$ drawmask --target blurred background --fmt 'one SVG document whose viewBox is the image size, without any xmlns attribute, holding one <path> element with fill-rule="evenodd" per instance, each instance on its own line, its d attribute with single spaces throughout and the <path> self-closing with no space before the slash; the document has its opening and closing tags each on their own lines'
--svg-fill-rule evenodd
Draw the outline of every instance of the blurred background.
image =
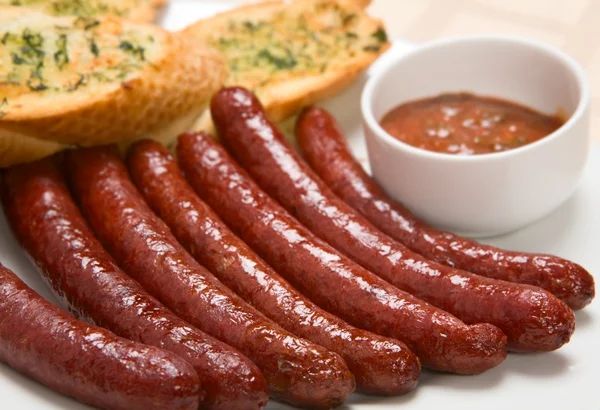
<svg viewBox="0 0 600 410">
<path fill-rule="evenodd" d="M 385 21 L 391 37 L 401 37 L 413 42 L 418 43 L 450 36 L 477 34 L 507 34 L 523 36 L 539 40 L 558 47 L 576 59 L 586 70 L 590 82 L 592 103 L 592 135 L 595 140 L 600 142 L 600 0 L 372 0 L 371 12 Z"/>
</svg>

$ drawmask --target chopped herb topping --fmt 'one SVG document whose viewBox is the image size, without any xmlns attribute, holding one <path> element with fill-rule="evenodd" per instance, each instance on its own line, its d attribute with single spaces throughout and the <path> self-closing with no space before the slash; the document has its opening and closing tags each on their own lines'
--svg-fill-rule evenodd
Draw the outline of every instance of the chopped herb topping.
<svg viewBox="0 0 600 410">
<path fill-rule="evenodd" d="M 374 32 L 371 36 L 381 43 L 384 43 L 388 41 L 387 33 L 386 32 L 383 28 L 379 28 L 378 30 Z"/>
<path fill-rule="evenodd" d="M 120 49 L 131 54 L 131 55 L 135 56 L 141 61 L 145 61 L 145 49 L 141 46 L 134 46 L 131 42 L 127 41 L 122 41 L 119 46 Z"/>
<path fill-rule="evenodd" d="M 38 49 L 41 47 L 43 43 L 43 37 L 38 33 L 35 34 L 30 32 L 29 29 L 25 29 L 23 33 L 23 39 L 28 46 L 37 51 L 42 54 L 44 52 Z"/>
<path fill-rule="evenodd" d="M 379 52 L 381 49 L 382 48 L 378 45 L 368 45 L 363 48 L 364 51 L 371 52 Z"/>
<path fill-rule="evenodd" d="M 26 60 L 21 57 L 17 54 L 16 53 L 12 53 L 12 58 L 13 64 L 17 65 L 21 65 L 27 62 L 26 61 Z"/>
<path fill-rule="evenodd" d="M 82 16 L 79 16 L 74 22 L 74 27 L 88 31 L 93 29 L 101 24 L 100 21 L 94 18 Z"/>
<path fill-rule="evenodd" d="M 84 17 L 90 17 L 109 14 L 120 16 L 127 16 L 130 11 L 126 8 L 122 7 L 118 0 L 2 0 L 0 4 L 9 4 L 15 6 L 22 6 L 40 9 L 48 14 L 57 15 L 64 15 Z"/>
<path fill-rule="evenodd" d="M 352 23 L 356 20 L 358 16 L 354 13 L 352 13 L 344 15 L 342 20 L 344 26 L 350 25 Z"/>
<path fill-rule="evenodd" d="M 258 59 L 266 59 L 269 63 L 273 65 L 278 69 L 289 69 L 295 67 L 298 63 L 290 49 L 284 49 L 285 56 L 278 56 L 274 54 L 271 50 L 267 49 L 263 49 L 257 54 Z"/>
<path fill-rule="evenodd" d="M 26 46 L 21 48 L 22 54 L 31 58 L 36 57 L 44 57 L 45 53 L 42 48 L 43 44 L 43 37 L 38 33 L 31 33 L 29 29 L 25 29 L 22 34 L 22 38 L 26 45 Z"/>
<path fill-rule="evenodd" d="M 15 43 L 16 47 L 13 46 L 10 54 L 12 63 L 15 67 L 26 66 L 30 66 L 30 69 L 24 69 L 30 71 L 26 85 L 32 90 L 39 91 L 47 89 L 43 82 L 43 78 L 41 72 L 44 66 L 44 61 L 45 53 L 42 47 L 44 42 L 41 34 L 32 32 L 28 29 L 24 29 L 20 36 L 12 33 L 4 33 L 2 41 L 4 45 Z M 16 80 L 14 72 L 7 75 L 7 82 L 12 85 Z"/>
<path fill-rule="evenodd" d="M 88 78 L 87 76 L 83 74 L 79 74 L 78 80 L 71 86 L 69 86 L 65 89 L 70 92 L 77 90 L 80 86 L 87 84 L 87 80 Z"/>
<path fill-rule="evenodd" d="M 58 50 L 54 54 L 54 59 L 57 65 L 61 70 L 69 61 L 68 51 L 67 46 L 67 38 L 66 34 L 61 34 L 56 41 L 56 46 Z"/>
<path fill-rule="evenodd" d="M 88 23 L 84 26 L 84 30 L 88 31 L 89 30 L 100 25 L 100 23 L 98 20 L 94 20 L 89 23 Z"/>
<path fill-rule="evenodd" d="M 0 41 L 3 45 L 6 45 L 9 40 L 10 40 L 13 35 L 9 32 L 6 32 L 2 37 L 2 39 Z"/>
<path fill-rule="evenodd" d="M 92 54 L 96 57 L 98 57 L 100 52 L 97 44 L 94 38 L 91 38 L 90 41 L 90 50 Z"/>
<path fill-rule="evenodd" d="M 38 70 L 32 71 L 29 79 L 27 83 L 27 86 L 33 91 L 43 91 L 49 88 L 46 84 L 45 84 L 40 72 L 38 68 Z"/>
<path fill-rule="evenodd" d="M 264 26 L 265 22 L 260 22 L 244 21 L 243 23 L 243 27 L 247 29 L 248 31 L 253 32 L 257 31 Z"/>
</svg>

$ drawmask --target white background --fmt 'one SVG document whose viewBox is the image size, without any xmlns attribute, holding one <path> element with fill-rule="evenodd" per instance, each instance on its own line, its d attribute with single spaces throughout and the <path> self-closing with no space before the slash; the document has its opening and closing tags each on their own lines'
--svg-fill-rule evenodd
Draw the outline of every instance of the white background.
<svg viewBox="0 0 600 410">
<path fill-rule="evenodd" d="M 380 398 L 354 394 L 342 410 L 390 410 L 400 408 L 415 410 L 443 409 L 448 410 L 600 410 L 600 301 L 595 301 L 590 307 L 577 313 L 577 329 L 571 343 L 554 353 L 522 355 L 510 355 L 502 365 L 479 376 L 459 376 L 424 372 L 418 389 L 402 397 Z M 574 196 L 549 217 L 519 232 L 487 242 L 507 248 L 528 251 L 552 253 L 571 259 L 583 265 L 599 278 L 600 266 L 600 165 L 600 147 L 594 146 L 591 155 L 591 159 L 580 187 Z M 0 364 L 0 409 L 48 410 L 53 409 L 83 409 L 87 407 L 59 395 Z M 350 139 L 354 152 L 364 163 L 367 158 L 361 133 L 359 99 L 366 75 L 341 96 L 325 104 L 339 120 Z M 32 287 L 50 300 L 54 301 L 33 267 L 13 240 L 2 214 L 0 218 L 0 261 L 18 274 Z M 171 5 L 163 17 L 163 25 L 170 29 L 179 29 L 201 17 L 223 10 L 235 4 L 231 1 L 172 0 Z M 412 46 L 404 42 L 396 41 L 390 53 L 400 53 Z M 266 409 L 282 410 L 291 408 L 272 401 Z"/>
</svg>

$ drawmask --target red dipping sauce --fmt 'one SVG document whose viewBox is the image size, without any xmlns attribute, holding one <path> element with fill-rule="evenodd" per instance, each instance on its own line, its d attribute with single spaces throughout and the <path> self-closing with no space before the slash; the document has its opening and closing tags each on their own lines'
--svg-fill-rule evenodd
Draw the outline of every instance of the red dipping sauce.
<svg viewBox="0 0 600 410">
<path fill-rule="evenodd" d="M 484 154 L 506 151 L 529 144 L 547 136 L 562 126 L 565 121 L 557 115 L 550 116 L 521 105 L 505 100 L 489 97 L 483 97 L 468 93 L 452 93 L 408 102 L 398 106 L 385 115 L 380 124 L 391 136 L 410 145 L 430 151 L 461 155 Z"/>
</svg>

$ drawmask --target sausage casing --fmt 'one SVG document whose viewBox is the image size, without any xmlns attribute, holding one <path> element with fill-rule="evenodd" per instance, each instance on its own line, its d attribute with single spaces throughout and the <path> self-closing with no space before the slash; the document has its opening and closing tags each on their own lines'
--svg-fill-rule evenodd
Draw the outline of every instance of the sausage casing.
<svg viewBox="0 0 600 410">
<path fill-rule="evenodd" d="M 296 135 L 299 147 L 308 163 L 331 188 L 337 195 L 362 214 L 379 229 L 413 250 L 434 261 L 491 278 L 533 285 L 546 289 L 562 300 L 573 309 L 581 309 L 591 302 L 595 295 L 594 279 L 584 268 L 575 263 L 555 256 L 511 251 L 500 249 L 430 227 L 418 219 L 400 203 L 390 198 L 354 159 L 347 147 L 342 133 L 330 114 L 320 108 L 309 108 L 298 119 Z"/>
<path fill-rule="evenodd" d="M 85 403 L 107 410 L 197 410 L 202 392 L 198 377 L 192 366 L 171 352 L 118 337 L 106 330 L 81 322 L 44 299 L 21 281 L 13 272 L 0 265 L 0 360 L 22 373 L 46 385 L 57 392 L 74 398 Z"/>
<path fill-rule="evenodd" d="M 252 410 L 263 408 L 268 399 L 264 378 L 254 363 L 233 348 L 191 326 L 171 312 L 122 271 L 93 235 L 72 199 L 57 165 L 57 157 L 10 168 L 5 171 L 2 186 L 2 204 L 10 225 L 18 241 L 38 266 L 42 276 L 63 304 L 79 317 L 110 330 L 122 337 L 169 350 L 179 355 L 194 366 L 207 393 L 203 408 L 215 410 L 228 410 L 232 408 Z"/>
<path fill-rule="evenodd" d="M 355 388 L 354 378 L 339 355 L 291 334 L 265 317 L 227 288 L 194 260 L 177 241 L 167 227 L 149 208 L 129 178 L 127 169 L 115 150 L 108 147 L 75 150 L 67 154 L 67 164 L 73 192 L 90 224 L 100 240 L 125 271 L 141 283 L 147 290 L 184 319 L 215 337 L 237 348 L 255 362 L 264 375 L 272 395 L 281 400 L 300 406 L 315 408 L 331 408 L 341 404 Z"/>
<path fill-rule="evenodd" d="M 506 334 L 510 349 L 517 351 L 548 351 L 556 349 L 569 341 L 575 327 L 574 312 L 555 296 L 538 287 L 490 279 L 435 263 L 412 251 L 381 232 L 334 194 L 300 158 L 281 133 L 268 119 L 260 103 L 252 93 L 240 88 L 221 89 L 212 100 L 211 111 L 214 122 L 224 143 L 260 186 L 319 237 L 370 271 L 403 290 L 455 315 L 468 324 L 490 323 L 498 327 Z"/>
<path fill-rule="evenodd" d="M 131 176 L 140 191 L 156 213 L 165 221 L 178 239 L 201 264 L 205 266 L 227 286 L 267 316 L 291 332 L 312 341 L 340 354 L 357 380 L 357 386 L 364 392 L 374 394 L 401 394 L 411 390 L 416 386 L 420 373 L 420 365 L 415 355 L 401 342 L 352 327 L 337 317 L 322 310 L 301 294 L 282 278 L 240 239 L 232 233 L 218 217 L 193 191 L 183 177 L 180 169 L 165 147 L 154 141 L 142 141 L 135 144 L 130 150 L 127 161 Z"/>
<path fill-rule="evenodd" d="M 353 262 L 316 237 L 259 188 L 241 167 L 234 162 L 220 145 L 206 135 L 185 134 L 179 137 L 177 152 L 179 162 L 188 180 L 196 191 L 247 244 L 303 294 L 324 309 L 361 328 L 404 341 L 417 355 L 425 366 L 438 370 L 466 374 L 480 373 L 501 363 L 506 358 L 506 336 L 497 328 L 488 324 L 468 326 L 450 314 L 426 303 L 396 288 Z"/>
</svg>

